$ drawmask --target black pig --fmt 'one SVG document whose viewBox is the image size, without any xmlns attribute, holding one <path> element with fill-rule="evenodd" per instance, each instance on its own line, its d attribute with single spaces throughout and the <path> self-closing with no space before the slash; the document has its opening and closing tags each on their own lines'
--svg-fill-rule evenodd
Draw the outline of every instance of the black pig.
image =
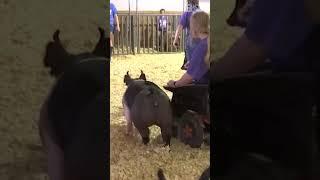
<svg viewBox="0 0 320 180">
<path fill-rule="evenodd" d="M 129 74 L 129 71 L 124 77 L 124 83 L 128 86 L 124 94 L 122 102 L 123 102 L 124 113 L 127 123 L 127 134 L 129 135 L 132 133 L 133 125 L 137 128 L 142 138 L 144 144 L 147 144 L 149 141 L 149 126 L 156 125 L 160 127 L 163 140 L 165 144 L 170 146 L 170 141 L 172 133 L 172 112 L 169 98 L 165 92 L 152 82 L 146 80 L 145 74 L 141 70 L 141 76 L 137 79 L 132 79 Z"/>
<path fill-rule="evenodd" d="M 87 52 L 76 55 L 68 53 L 62 45 L 59 36 L 61 30 L 56 30 L 53 35 L 53 40 L 48 43 L 46 47 L 45 55 L 43 60 L 44 66 L 50 69 L 50 74 L 55 78 L 56 82 L 41 108 L 39 124 L 40 137 L 48 156 L 48 172 L 50 180 L 60 180 L 105 179 L 105 160 L 104 156 L 109 152 L 104 141 L 105 136 L 109 134 L 104 132 L 106 126 L 102 123 L 107 121 L 107 102 L 109 94 L 106 87 L 109 62 L 110 55 L 107 50 L 109 46 L 109 40 L 105 37 L 105 33 L 103 29 L 99 27 L 100 39 L 92 52 Z"/>
</svg>

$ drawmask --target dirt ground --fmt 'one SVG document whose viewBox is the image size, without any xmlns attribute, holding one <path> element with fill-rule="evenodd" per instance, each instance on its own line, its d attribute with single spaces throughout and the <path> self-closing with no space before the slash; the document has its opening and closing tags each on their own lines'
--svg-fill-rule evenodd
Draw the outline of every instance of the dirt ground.
<svg viewBox="0 0 320 180">
<path fill-rule="evenodd" d="M 51 37 L 53 33 L 57 28 L 61 28 L 61 38 L 69 51 L 74 53 L 86 50 L 91 50 L 98 39 L 98 35 L 97 26 L 105 27 L 105 10 L 103 7 L 104 1 L 88 1 L 84 0 L 72 1 L 67 1 L 57 0 L 53 1 L 45 0 L 30 0 L 26 1 L 8 0 L 0 0 L 0 83 L 0 180 L 41 180 L 45 179 L 46 171 L 46 159 L 40 145 L 37 126 L 38 115 L 40 106 L 43 101 L 53 82 L 48 73 L 43 67 L 42 61 L 45 45 Z"/>
<path fill-rule="evenodd" d="M 148 146 L 144 146 L 138 133 L 133 138 L 127 138 L 125 134 L 125 121 L 121 101 L 126 87 L 122 80 L 127 70 L 134 77 L 138 77 L 141 69 L 145 72 L 147 79 L 154 82 L 161 87 L 166 84 L 169 79 L 178 79 L 184 71 L 180 70 L 183 60 L 184 54 L 172 54 L 164 55 L 146 55 L 114 56 L 111 63 L 110 84 L 111 91 L 110 94 L 110 114 L 110 129 L 111 151 L 110 155 L 111 165 L 111 180 L 142 179 L 157 179 L 157 171 L 159 167 L 163 168 L 165 174 L 168 179 L 175 179 L 179 180 L 186 179 L 197 179 L 205 168 L 209 165 L 210 152 L 209 147 L 204 145 L 199 149 L 193 149 L 181 143 L 175 139 L 172 140 L 171 151 L 170 153 L 167 148 L 162 148 L 163 143 L 160 134 L 160 128 L 156 126 L 151 127 L 151 141 Z M 166 91 L 171 99 L 172 93 Z"/>
</svg>

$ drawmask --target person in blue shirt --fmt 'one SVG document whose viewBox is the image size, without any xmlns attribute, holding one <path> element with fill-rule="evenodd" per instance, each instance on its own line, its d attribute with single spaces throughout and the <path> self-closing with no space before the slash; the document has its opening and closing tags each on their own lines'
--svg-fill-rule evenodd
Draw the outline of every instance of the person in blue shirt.
<svg viewBox="0 0 320 180">
<path fill-rule="evenodd" d="M 115 30 L 119 32 L 120 32 L 120 29 L 118 17 L 117 15 L 118 13 L 116 6 L 112 3 L 110 3 L 110 51 L 111 53 L 109 54 L 113 54 L 112 53 L 114 38 L 114 34 Z"/>
<path fill-rule="evenodd" d="M 191 56 L 193 50 L 195 45 L 194 44 L 190 32 L 190 18 L 193 12 L 201 10 L 200 9 L 199 4 L 199 0 L 188 0 L 188 4 L 187 11 L 182 14 L 178 25 L 175 34 L 173 44 L 174 47 L 177 47 L 179 38 L 178 38 L 184 29 L 185 31 L 186 29 L 185 44 L 185 57 L 183 63 L 183 64 L 181 67 L 182 70 L 186 70 L 187 69 L 186 66 L 188 61 L 190 60 Z"/>
<path fill-rule="evenodd" d="M 161 31 L 167 31 L 168 17 L 164 15 L 165 13 L 165 9 L 161 9 L 160 12 L 161 16 L 159 17 L 158 24 L 158 30 Z"/>
<path fill-rule="evenodd" d="M 168 21 L 168 17 L 164 15 L 165 13 L 165 9 L 161 9 L 160 12 L 161 15 L 158 20 L 158 31 L 159 47 L 159 51 L 165 50 L 164 51 L 167 49 L 167 31 Z"/>
</svg>

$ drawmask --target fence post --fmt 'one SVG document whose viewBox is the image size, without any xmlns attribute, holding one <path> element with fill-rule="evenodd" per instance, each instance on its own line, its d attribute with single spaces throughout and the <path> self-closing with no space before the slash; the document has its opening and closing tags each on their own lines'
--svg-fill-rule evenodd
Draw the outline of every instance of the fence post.
<svg viewBox="0 0 320 180">
<path fill-rule="evenodd" d="M 137 41 L 137 53 L 140 54 L 140 44 L 141 46 L 140 37 L 140 33 L 141 35 L 140 30 L 140 15 L 137 15 L 137 21 L 138 19 L 137 28 L 138 28 L 137 33 L 138 33 L 137 36 L 138 40 Z"/>
<path fill-rule="evenodd" d="M 121 44 L 122 54 L 124 54 L 124 38 L 123 38 L 126 31 L 125 29 L 124 31 L 124 16 L 121 16 L 121 29 L 120 33 L 121 37 Z"/>
<path fill-rule="evenodd" d="M 154 47 L 154 38 L 155 40 L 154 35 L 154 16 L 151 16 L 151 25 L 152 31 L 151 29 L 152 37 L 152 41 L 151 39 L 152 45 L 151 46 L 152 50 L 151 48 L 152 51 L 150 51 L 154 54 L 155 53 L 154 50 L 155 52 Z"/>
<path fill-rule="evenodd" d="M 134 26 L 135 22 L 134 24 L 135 20 L 134 22 L 135 19 L 133 15 L 130 17 L 131 22 L 130 20 L 130 32 L 131 38 L 130 36 L 131 42 L 131 50 L 134 56 L 135 54 L 135 33 L 134 35 L 135 29 L 134 31 L 135 27 Z"/>
<path fill-rule="evenodd" d="M 145 17 L 143 14 L 142 19 L 142 33 L 143 47 L 143 53 L 145 53 L 146 44 L 145 41 L 146 32 L 145 31 L 145 25 L 144 27 L 145 21 Z"/>
</svg>

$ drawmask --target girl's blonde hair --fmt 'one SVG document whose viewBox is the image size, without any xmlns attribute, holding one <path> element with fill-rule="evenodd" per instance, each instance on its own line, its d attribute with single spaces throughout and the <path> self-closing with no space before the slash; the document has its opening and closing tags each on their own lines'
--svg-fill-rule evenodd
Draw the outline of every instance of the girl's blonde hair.
<svg viewBox="0 0 320 180">
<path fill-rule="evenodd" d="M 192 15 L 190 19 L 190 26 L 192 23 L 193 28 L 197 30 L 198 33 L 202 33 L 209 34 L 209 17 L 208 13 L 199 10 L 192 13 Z"/>
<path fill-rule="evenodd" d="M 199 33 L 206 34 L 208 35 L 207 42 L 207 52 L 204 60 L 207 65 L 210 66 L 210 35 L 209 37 L 210 31 L 210 25 L 209 27 L 210 22 L 208 13 L 207 13 L 203 11 L 195 11 L 192 15 L 190 19 L 190 26 L 192 23 L 193 28 Z"/>
</svg>

